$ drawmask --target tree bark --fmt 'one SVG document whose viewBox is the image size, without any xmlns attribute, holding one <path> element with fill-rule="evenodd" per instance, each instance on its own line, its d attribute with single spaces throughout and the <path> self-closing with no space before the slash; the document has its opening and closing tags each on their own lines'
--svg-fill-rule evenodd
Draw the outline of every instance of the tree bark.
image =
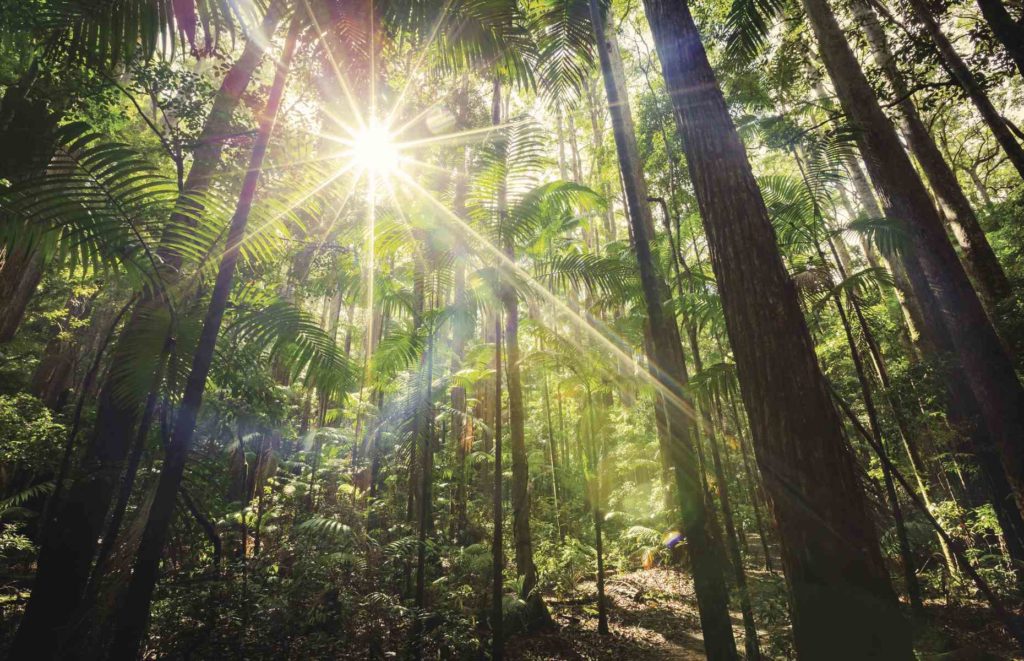
<svg viewBox="0 0 1024 661">
<path fill-rule="evenodd" d="M 513 526 L 517 574 L 523 578 L 521 598 L 526 599 L 530 597 L 537 583 L 537 570 L 534 562 L 530 523 L 529 470 L 525 440 L 525 425 L 520 366 L 520 353 L 518 339 L 519 315 L 517 296 L 509 287 L 505 289 L 505 313 L 506 373 L 508 394 L 510 443 L 512 466 L 512 491 Z M 505 251 L 512 260 L 510 243 Z"/>
<path fill-rule="evenodd" d="M 495 318 L 495 399 L 493 452 L 494 450 L 494 469 L 492 498 L 494 527 L 492 541 L 492 579 L 491 630 L 492 636 L 491 659 L 499 661 L 503 658 L 504 646 L 503 617 L 503 576 L 504 566 L 503 543 L 502 457 L 502 441 L 501 436 L 502 424 L 501 387 L 501 330 L 500 313 Z"/>
<path fill-rule="evenodd" d="M 854 465 L 843 437 L 841 423 L 827 391 L 793 285 L 783 265 L 768 214 L 686 2 L 644 1 L 685 151 L 711 254 L 759 465 L 779 529 L 784 568 L 791 589 L 795 646 L 799 655 L 806 658 L 885 659 L 913 659 L 910 639 L 886 570 Z"/>
<path fill-rule="evenodd" d="M 651 338 L 648 360 L 650 369 L 658 384 L 657 400 L 667 433 L 667 444 L 677 489 L 684 529 L 691 557 L 695 589 L 707 656 L 714 660 L 738 658 L 728 610 L 728 597 L 723 574 L 722 559 L 715 551 L 710 532 L 702 479 L 696 463 L 692 415 L 694 410 L 682 386 L 686 379 L 680 335 L 674 317 L 666 313 L 663 306 L 666 296 L 665 281 L 656 264 L 650 245 L 654 237 L 654 226 L 628 98 L 622 66 L 613 30 L 605 26 L 603 13 L 598 0 L 590 0 L 591 16 L 596 34 L 603 78 L 620 167 L 627 198 L 627 204 Z"/>
<path fill-rule="evenodd" d="M 804 5 L 819 45 L 819 51 L 832 80 L 845 113 L 858 128 L 857 140 L 887 216 L 902 220 L 910 239 L 903 253 L 902 260 L 923 312 L 931 318 L 925 320 L 926 332 L 933 336 L 944 334 L 949 337 L 953 350 L 979 409 L 984 427 L 1000 452 L 1002 462 L 1019 507 L 1024 507 L 1024 446 L 1019 442 L 1024 435 L 1024 391 L 1004 347 L 958 259 L 926 190 L 903 149 L 895 130 L 884 114 L 826 0 L 804 0 Z M 926 304 L 933 299 L 935 306 Z"/>
<path fill-rule="evenodd" d="M 0 268 L 0 344 L 12 341 L 23 320 L 32 297 L 43 275 L 43 257 L 41 249 L 35 247 L 19 246 L 6 255 Z"/>
<path fill-rule="evenodd" d="M 293 18 L 264 111 L 260 119 L 257 135 L 234 215 L 229 226 L 225 247 L 169 444 L 167 448 L 154 499 L 136 556 L 132 575 L 123 605 L 118 614 L 110 656 L 114 661 L 132 661 L 139 656 L 146 633 L 153 591 L 157 582 L 159 563 L 175 508 L 176 499 L 193 439 L 209 371 L 213 361 L 217 338 L 229 298 L 234 275 L 267 149 L 275 124 L 302 24 L 297 18 Z"/>
</svg>

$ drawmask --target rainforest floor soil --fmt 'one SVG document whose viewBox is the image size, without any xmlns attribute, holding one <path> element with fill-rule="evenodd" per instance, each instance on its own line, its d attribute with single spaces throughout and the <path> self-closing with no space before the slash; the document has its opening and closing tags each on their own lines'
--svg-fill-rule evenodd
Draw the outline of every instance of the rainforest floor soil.
<svg viewBox="0 0 1024 661">
<path fill-rule="evenodd" d="M 593 581 L 583 583 L 572 593 L 545 597 L 557 628 L 531 635 L 522 635 L 509 640 L 506 649 L 508 658 L 517 661 L 604 659 L 620 661 L 660 659 L 703 660 L 705 656 L 692 580 L 686 573 L 669 569 L 658 568 L 608 576 L 606 580 L 606 594 L 609 601 L 610 634 L 603 636 L 597 633 L 596 587 Z M 984 606 L 963 603 L 953 608 L 937 603 L 927 604 L 928 614 L 933 623 L 930 629 L 919 636 L 917 648 L 921 658 L 933 661 L 1024 659 L 1007 636 L 992 620 Z M 770 590 L 773 584 L 782 583 L 781 575 L 750 570 L 753 590 Z M 740 646 L 743 639 L 742 617 L 736 610 L 732 615 L 734 635 Z M 769 659 L 768 638 L 771 633 L 762 627 L 759 631 L 763 654 Z"/>
</svg>

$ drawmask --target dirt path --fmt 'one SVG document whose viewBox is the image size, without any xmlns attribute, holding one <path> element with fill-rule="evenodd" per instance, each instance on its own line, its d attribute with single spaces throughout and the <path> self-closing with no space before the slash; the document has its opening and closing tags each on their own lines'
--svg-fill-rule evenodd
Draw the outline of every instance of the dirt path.
<svg viewBox="0 0 1024 661">
<path fill-rule="evenodd" d="M 657 568 L 609 576 L 606 580 L 606 593 L 609 599 L 609 635 L 597 634 L 596 588 L 593 582 L 582 583 L 572 595 L 548 598 L 548 604 L 558 628 L 550 631 L 511 638 L 506 645 L 507 658 L 519 661 L 594 659 L 615 661 L 664 660 L 704 660 L 705 656 L 692 581 L 684 572 Z M 960 603 L 954 607 L 931 601 L 927 606 L 928 625 L 917 632 L 916 647 L 920 658 L 930 661 L 998 661 L 1024 658 L 985 606 L 979 603 Z M 763 590 L 782 589 L 781 576 L 749 570 L 754 595 Z M 732 612 L 734 635 L 738 645 L 742 646 L 743 630 L 739 612 Z M 768 636 L 761 627 L 766 622 L 758 621 L 762 650 L 766 657 L 784 658 L 789 655 L 771 655 L 765 647 Z M 788 632 L 781 628 L 776 634 L 788 639 Z"/>
<path fill-rule="evenodd" d="M 548 601 L 559 630 L 514 638 L 505 646 L 509 658 L 519 660 L 559 659 L 614 659 L 618 661 L 637 659 L 660 659 L 701 660 L 705 658 L 702 637 L 692 583 L 685 574 L 665 569 L 653 569 L 612 576 L 606 579 L 606 593 L 608 597 L 610 634 L 604 637 L 597 633 L 595 587 L 593 582 L 582 583 L 575 593 L 567 598 Z M 743 632 L 738 613 L 734 613 L 733 624 L 737 640 L 742 640 Z"/>
</svg>

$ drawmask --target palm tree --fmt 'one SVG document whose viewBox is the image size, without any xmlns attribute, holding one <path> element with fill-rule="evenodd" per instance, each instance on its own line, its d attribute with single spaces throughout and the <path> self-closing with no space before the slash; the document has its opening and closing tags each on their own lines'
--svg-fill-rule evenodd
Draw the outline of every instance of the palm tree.
<svg viewBox="0 0 1024 661">
<path fill-rule="evenodd" d="M 33 593 L 12 648 L 16 656 L 31 653 L 45 658 L 58 642 L 57 632 L 65 626 L 78 606 L 89 573 L 95 545 L 112 502 L 122 464 L 128 453 L 142 408 L 141 398 L 131 393 L 131 387 L 117 381 L 116 372 L 102 388 L 94 431 L 84 451 L 80 476 L 68 487 L 66 496 L 54 504 L 52 521 L 47 525 L 41 547 Z M 175 238 L 195 224 L 196 201 L 203 198 L 224 146 L 223 136 L 231 134 L 233 115 L 263 56 L 264 42 L 273 32 L 280 17 L 281 6 L 273 4 L 261 27 L 262 33 L 254 34 L 222 83 L 197 144 L 193 166 L 164 234 L 164 241 L 158 250 L 159 260 L 168 267 L 157 276 L 164 287 L 150 287 L 136 305 L 119 337 L 112 356 L 114 364 L 135 364 L 137 337 L 149 335 L 167 303 L 168 288 L 182 262 Z"/>
<path fill-rule="evenodd" d="M 268 146 L 281 103 L 291 63 L 303 24 L 298 18 L 293 18 L 282 52 L 266 106 L 261 116 L 256 138 L 234 216 L 231 221 L 211 297 L 185 389 L 175 421 L 174 430 L 167 448 L 156 491 L 139 548 L 124 603 L 118 614 L 110 658 L 131 661 L 139 656 L 147 627 L 150 603 L 158 574 L 159 563 L 174 511 L 199 412 L 219 333 L 231 290 L 231 285 Z"/>
</svg>

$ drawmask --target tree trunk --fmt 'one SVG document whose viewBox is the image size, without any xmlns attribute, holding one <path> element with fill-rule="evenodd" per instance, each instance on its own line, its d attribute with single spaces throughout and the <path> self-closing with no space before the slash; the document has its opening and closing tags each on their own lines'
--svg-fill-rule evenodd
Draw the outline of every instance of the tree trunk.
<svg viewBox="0 0 1024 661">
<path fill-rule="evenodd" d="M 492 577 L 491 631 L 492 635 L 491 656 L 492 660 L 500 661 L 503 657 L 504 648 L 503 617 L 503 574 L 504 568 L 503 543 L 502 455 L 501 358 L 501 316 L 499 312 L 495 319 L 495 402 L 493 452 L 494 450 L 494 469 L 492 498 L 493 504 Z M 499 89 L 497 80 L 494 88 Z"/>
<path fill-rule="evenodd" d="M 1024 178 L 1024 148 L 1015 138 L 1004 120 L 994 106 L 979 82 L 943 32 L 938 22 L 924 0 L 907 0 L 916 19 L 932 39 L 939 54 L 952 76 L 971 100 L 1007 156 L 1020 175 Z"/>
<path fill-rule="evenodd" d="M 48 99 L 35 97 L 32 93 L 39 76 L 39 64 L 37 60 L 20 80 L 7 87 L 0 104 L 0 145 L 5 146 L 0 152 L 0 180 L 16 181 L 36 175 L 44 170 L 54 153 L 57 127 L 64 113 L 62 107 L 52 107 Z M 23 319 L 27 308 L 43 274 L 43 250 L 38 246 L 28 247 L 22 246 L 0 257 L 0 344 L 8 342 L 13 338 Z"/>
<path fill-rule="evenodd" d="M 432 387 L 435 329 L 432 322 L 428 336 L 424 404 L 427 412 L 426 427 L 422 434 L 420 501 L 418 531 L 415 604 L 421 615 L 426 611 L 426 553 L 428 532 L 431 527 L 432 511 L 431 494 L 432 490 L 433 446 L 434 427 L 432 405 Z M 424 638 L 422 634 L 423 618 L 417 616 L 414 632 L 414 650 L 416 659 L 422 659 Z"/>
<path fill-rule="evenodd" d="M 513 526 L 517 572 L 523 579 L 521 598 L 528 599 L 537 583 L 537 571 L 534 563 L 530 525 L 529 471 L 525 441 L 525 423 L 522 392 L 518 335 L 519 317 L 518 304 L 515 293 L 508 287 L 505 293 L 505 313 L 506 372 L 509 406 L 509 421 L 512 467 L 512 494 Z M 511 246 L 507 246 L 506 253 L 511 253 Z"/>
<path fill-rule="evenodd" d="M 963 263 L 990 308 L 1011 294 L 1009 281 L 988 241 L 975 213 L 952 170 L 947 163 L 918 112 L 906 83 L 891 52 L 884 30 L 867 0 L 857 0 L 851 6 L 868 39 L 874 58 L 897 98 L 903 132 L 912 151 L 927 178 L 944 214 L 963 253 Z M 992 2 L 999 4 L 1000 0 L 979 0 L 983 3 Z"/>
<path fill-rule="evenodd" d="M 47 534 L 42 540 L 33 590 L 11 651 L 15 658 L 50 659 L 60 638 L 60 633 L 77 607 L 88 576 L 96 544 L 116 488 L 121 466 L 128 451 L 141 408 L 140 398 L 124 396 L 115 374 L 109 377 L 101 392 L 94 431 L 85 452 L 80 477 L 68 489 L 67 496 L 55 505 L 54 517 Z M 193 194 L 205 191 L 219 162 L 225 136 L 231 133 L 232 117 L 262 58 L 265 40 L 254 36 L 224 79 L 198 141 L 185 190 Z M 132 312 L 113 351 L 112 364 L 117 365 L 133 359 L 139 333 L 151 333 L 152 315 L 166 306 L 153 292 L 144 295 Z M 271 35 L 279 22 L 278 6 L 273 3 L 262 25 L 262 35 Z M 161 259 L 170 266 L 181 263 L 167 249 L 161 251 Z M 174 215 L 172 224 L 179 225 L 187 221 Z"/>
<path fill-rule="evenodd" d="M 674 319 L 662 308 L 666 296 L 664 280 L 656 265 L 650 244 L 654 237 L 654 227 L 625 84 L 624 75 L 613 30 L 605 27 L 599 0 L 591 0 L 590 5 L 619 162 L 627 197 L 627 204 L 651 337 L 649 367 L 658 385 L 656 396 L 667 433 L 667 444 L 676 484 L 685 534 L 691 557 L 695 589 L 706 651 L 709 660 L 736 659 L 737 653 L 728 610 L 728 595 L 723 575 L 722 558 L 715 552 L 709 527 L 703 487 L 695 456 L 692 414 L 693 408 L 681 386 L 686 377 L 679 331 Z"/>
<path fill-rule="evenodd" d="M 768 214 L 686 2 L 645 0 L 646 10 L 675 112 L 708 241 L 759 464 L 778 524 L 784 566 L 791 591 L 796 652 L 805 658 L 912 659 L 910 639 L 886 570 L 854 465 L 843 437 L 841 424 L 829 396 L 793 286 L 783 265 Z"/>
<path fill-rule="evenodd" d="M 727 480 L 715 431 L 711 429 L 707 434 L 710 445 L 727 538 L 726 543 L 732 562 L 740 599 L 741 611 L 745 634 L 745 661 L 755 661 L 761 660 L 757 631 L 748 589 L 742 555 L 740 550 L 737 532 L 733 517 Z M 721 412 L 716 410 L 716 418 L 721 422 Z"/>
<path fill-rule="evenodd" d="M 468 523 L 467 496 L 467 473 L 466 460 L 472 449 L 472 422 L 468 415 L 466 388 L 460 385 L 452 385 L 450 396 L 453 413 L 453 428 L 456 438 L 456 494 L 453 505 L 453 529 L 456 542 L 462 544 L 465 540 L 465 533 Z M 452 323 L 452 358 L 451 373 L 456 374 L 461 368 L 467 342 L 474 329 L 466 295 L 466 261 L 465 247 L 457 242 L 454 252 L 454 311 Z M 456 215 L 465 220 L 467 216 L 465 206 L 468 189 L 469 155 L 468 149 L 464 154 L 463 162 L 456 175 L 453 207 Z"/>
<path fill-rule="evenodd" d="M 119 611 L 110 656 L 115 661 L 132 661 L 139 657 L 146 633 L 152 596 L 158 576 L 159 562 L 175 509 L 176 495 L 179 491 L 192 441 L 209 371 L 213 361 L 217 338 L 229 298 L 235 270 L 266 153 L 277 117 L 302 24 L 297 18 L 293 18 L 259 127 L 235 212 L 228 229 L 225 249 L 221 260 L 189 375 L 161 470 L 156 493 L 136 557 L 134 568 L 123 605 Z"/>
<path fill-rule="evenodd" d="M 976 0 L 984 18 L 989 25 L 996 38 L 1006 49 L 1009 55 L 1015 64 L 1020 75 L 1024 78 L 1024 20 L 1014 20 L 1001 0 Z"/>
<path fill-rule="evenodd" d="M 587 455 L 591 476 L 591 509 L 595 532 L 596 570 L 596 583 L 598 614 L 598 633 L 604 635 L 609 633 L 605 579 L 603 535 L 603 520 L 604 516 L 601 509 L 603 489 L 601 460 L 603 453 L 598 451 L 596 403 L 588 387 L 587 394 L 587 407 L 589 411 L 589 429 Z"/>
<path fill-rule="evenodd" d="M 549 387 L 547 373 L 543 378 L 543 388 L 542 393 L 547 435 L 549 447 L 549 453 L 551 472 L 553 508 L 557 535 L 560 542 L 565 542 L 565 530 L 561 521 L 559 498 L 559 473 L 557 443 L 554 434 L 551 411 Z"/>
<path fill-rule="evenodd" d="M 0 268 L 0 344 L 8 342 L 13 339 L 24 318 L 27 308 L 43 274 L 43 257 L 41 249 L 37 247 L 28 248 L 18 247 L 5 257 Z"/>
<path fill-rule="evenodd" d="M 81 333 L 72 333 L 71 322 L 83 320 L 90 315 L 95 296 L 87 299 L 71 296 L 66 304 L 64 323 L 59 323 L 53 336 L 47 344 L 39 363 L 33 374 L 31 386 L 33 392 L 51 409 L 58 410 L 63 407 L 74 370 L 77 353 L 84 348 L 79 345 Z"/>
<path fill-rule="evenodd" d="M 1011 361 L 956 256 L 928 193 L 903 149 L 895 130 L 882 111 L 826 0 L 804 0 L 804 5 L 818 42 L 820 52 L 846 114 L 858 127 L 857 140 L 888 217 L 901 219 L 911 239 L 903 253 L 903 262 L 923 312 L 932 318 L 925 321 L 929 335 L 947 334 L 980 410 L 985 429 L 1000 451 L 1002 462 L 1019 507 L 1024 506 L 1024 446 L 1019 442 L 1024 435 L 1024 392 Z M 935 307 L 924 303 L 934 299 Z"/>
</svg>

